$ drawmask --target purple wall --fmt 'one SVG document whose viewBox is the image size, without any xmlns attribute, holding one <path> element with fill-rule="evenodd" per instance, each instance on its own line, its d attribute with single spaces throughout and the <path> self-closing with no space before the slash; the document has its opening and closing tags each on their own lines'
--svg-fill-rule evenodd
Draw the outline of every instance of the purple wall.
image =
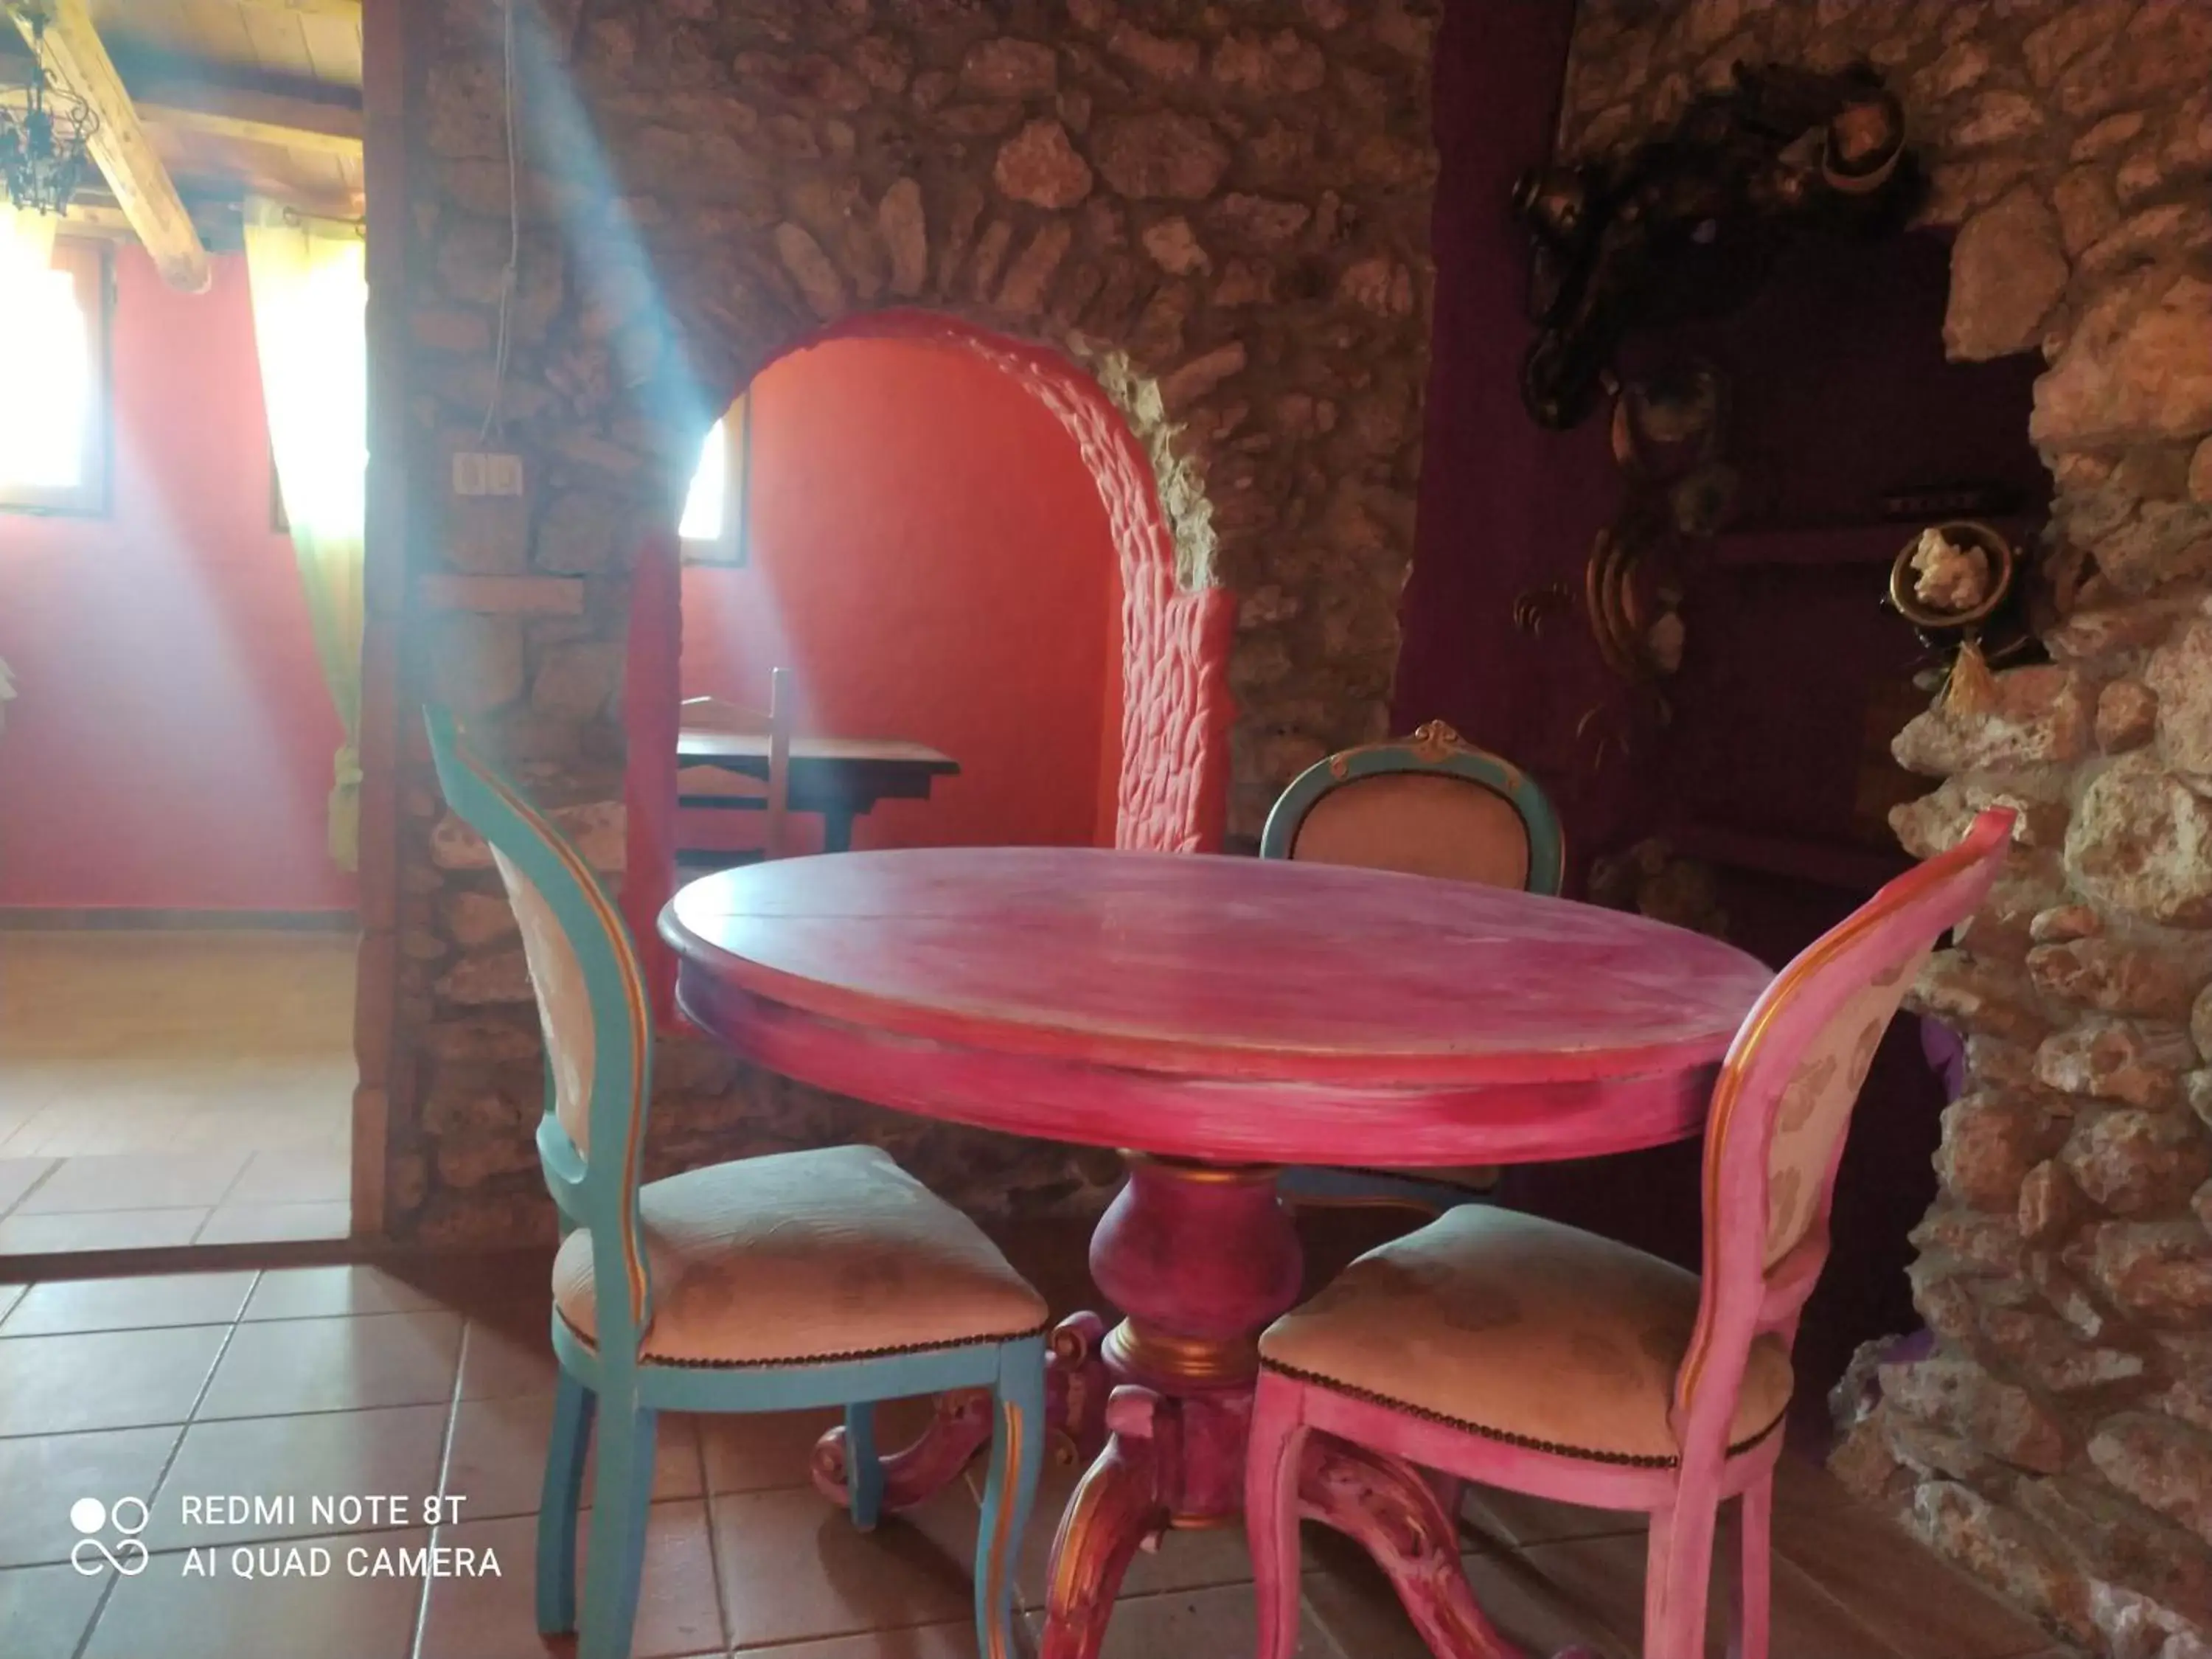
<svg viewBox="0 0 2212 1659">
<path fill-rule="evenodd" d="M 1435 118 L 1440 167 L 1432 237 L 1437 273 L 1425 448 L 1414 562 L 1404 599 L 1404 641 L 1393 708 L 1399 730 L 1442 716 L 1473 740 L 1532 766 L 1571 732 L 1580 709 L 1552 695 L 1565 661 L 1592 657 L 1577 617 L 1559 618 L 1537 640 L 1513 628 L 1511 602 L 1523 588 L 1579 567 L 1590 538 L 1609 515 L 1617 495 L 1597 422 L 1565 435 L 1538 428 L 1519 404 L 1519 362 L 1532 333 L 1524 312 L 1530 245 L 1509 213 L 1510 190 L 1519 172 L 1549 156 L 1574 9 L 1572 0 L 1456 0 L 1448 7 L 1437 44 Z M 1547 695 L 1526 695 L 1540 678 Z"/>
</svg>

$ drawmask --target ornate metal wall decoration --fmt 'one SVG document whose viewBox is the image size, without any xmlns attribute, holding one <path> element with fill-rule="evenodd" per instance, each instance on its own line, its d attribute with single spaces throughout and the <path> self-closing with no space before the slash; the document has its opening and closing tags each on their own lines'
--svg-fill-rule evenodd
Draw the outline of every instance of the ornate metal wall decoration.
<svg viewBox="0 0 2212 1659">
<path fill-rule="evenodd" d="M 1751 297 L 1783 246 L 1808 231 L 1883 232 L 1902 227 L 1924 192 L 1924 181 L 1906 146 L 1903 107 L 1873 69 L 1863 64 L 1831 75 L 1775 65 L 1756 70 L 1737 64 L 1731 86 L 1698 96 L 1669 133 L 1606 161 L 1530 170 L 1517 182 L 1512 205 L 1537 242 L 1530 310 L 1540 331 L 1523 362 L 1522 393 L 1528 410 L 1544 426 L 1564 429 L 1580 423 L 1612 383 L 1614 353 L 1630 329 L 1729 313 Z"/>
</svg>

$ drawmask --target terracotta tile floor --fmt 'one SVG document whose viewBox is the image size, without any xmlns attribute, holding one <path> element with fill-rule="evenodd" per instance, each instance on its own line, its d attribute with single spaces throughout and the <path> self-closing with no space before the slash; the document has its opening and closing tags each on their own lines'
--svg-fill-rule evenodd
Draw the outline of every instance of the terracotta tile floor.
<svg viewBox="0 0 2212 1659">
<path fill-rule="evenodd" d="M 349 1120 L 356 1071 L 350 1050 L 355 945 L 350 936 L 313 932 L 0 932 L 0 1256 L 53 1252 L 342 1237 L 349 1230 Z"/>
<path fill-rule="evenodd" d="M 0 1286 L 0 1654 L 19 1659 L 538 1659 L 569 1645 L 542 1643 L 532 1631 L 531 1536 L 553 1371 L 542 1338 L 546 1310 L 543 1260 L 501 1259 L 410 1268 L 313 1267 Z M 828 1414 L 671 1421 L 663 1437 L 636 1651 L 641 1659 L 741 1653 L 779 1659 L 954 1659 L 974 1652 L 966 1621 L 976 1498 L 965 1484 L 864 1538 L 805 1486 L 806 1453 Z M 2057 1659 L 2045 1637 L 1911 1543 L 1858 1511 L 1817 1468 L 1791 1461 L 1778 1506 L 1775 1659 Z M 1642 1530 L 1632 1518 L 1488 1493 L 1466 1505 L 1466 1563 L 1486 1606 L 1512 1638 L 1537 1654 L 1579 1638 L 1613 1659 L 1632 1659 L 1640 1607 Z M 1241 1534 L 1178 1534 L 1138 1563 L 1109 1633 L 1108 1659 L 1233 1659 L 1249 1651 L 1252 1608 Z M 1316 1659 L 1419 1659 L 1423 1649 L 1374 1571 L 1343 1540 L 1309 1531 L 1302 1653 Z M 146 1571 L 82 1577 L 69 1564 L 76 1499 L 148 1500 Z M 425 1541 L 495 1553 L 501 1576 L 433 1580 L 348 1574 L 348 1548 L 419 1547 Z M 191 1546 L 330 1551 L 328 1577 L 185 1576 Z M 436 1493 L 466 1500 L 459 1518 L 425 1528 L 422 1516 L 313 1519 L 312 1496 Z M 225 1528 L 184 1517 L 184 1496 L 297 1497 L 301 1513 Z M 1018 1585 L 1033 1631 L 1051 1530 L 1071 1476 L 1057 1473 L 1024 1545 Z"/>
</svg>

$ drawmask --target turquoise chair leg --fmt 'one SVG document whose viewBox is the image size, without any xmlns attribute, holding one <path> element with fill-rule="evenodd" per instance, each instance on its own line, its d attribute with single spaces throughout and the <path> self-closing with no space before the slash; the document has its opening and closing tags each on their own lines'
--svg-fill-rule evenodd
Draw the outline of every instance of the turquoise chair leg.
<svg viewBox="0 0 2212 1659">
<path fill-rule="evenodd" d="M 576 1536 L 586 1454 L 595 1411 L 595 1398 L 577 1378 L 563 1370 L 559 1378 L 538 1521 L 536 1591 L 538 1629 L 544 1635 L 568 1633 L 575 1630 L 576 1592 Z"/>
<path fill-rule="evenodd" d="M 1012 1659 L 1016 1653 L 1012 1620 L 1016 1564 L 1041 1474 L 1046 1428 L 1043 1340 L 1039 1336 L 1001 1348 L 990 1468 L 981 1512 L 975 1579 L 978 1651 L 983 1659 Z"/>
<path fill-rule="evenodd" d="M 863 1531 L 873 1530 L 879 1518 L 884 1478 L 874 1435 L 874 1403 L 853 1402 L 845 1406 L 845 1444 L 849 1516 L 855 1528 Z"/>
<path fill-rule="evenodd" d="M 586 1564 L 578 1659 L 629 1659 L 640 1589 L 647 1516 L 653 1479 L 656 1413 L 637 1406 L 626 1416 L 609 1409 L 600 1412 L 594 1469 L 596 1487 Z"/>
</svg>

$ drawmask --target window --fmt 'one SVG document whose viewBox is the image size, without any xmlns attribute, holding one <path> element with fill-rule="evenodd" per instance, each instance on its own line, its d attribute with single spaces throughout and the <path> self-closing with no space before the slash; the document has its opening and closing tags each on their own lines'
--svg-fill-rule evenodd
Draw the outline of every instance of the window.
<svg viewBox="0 0 2212 1659">
<path fill-rule="evenodd" d="M 0 509 L 95 514 L 107 510 L 109 458 L 106 250 L 99 244 L 73 240 L 57 240 L 49 260 L 41 260 L 16 216 L 0 215 L 0 355 L 8 364 L 9 396 L 0 399 Z"/>
<path fill-rule="evenodd" d="M 709 432 L 686 497 L 678 525 L 685 563 L 739 566 L 746 562 L 746 526 L 750 463 L 750 397 L 740 397 Z"/>
</svg>

